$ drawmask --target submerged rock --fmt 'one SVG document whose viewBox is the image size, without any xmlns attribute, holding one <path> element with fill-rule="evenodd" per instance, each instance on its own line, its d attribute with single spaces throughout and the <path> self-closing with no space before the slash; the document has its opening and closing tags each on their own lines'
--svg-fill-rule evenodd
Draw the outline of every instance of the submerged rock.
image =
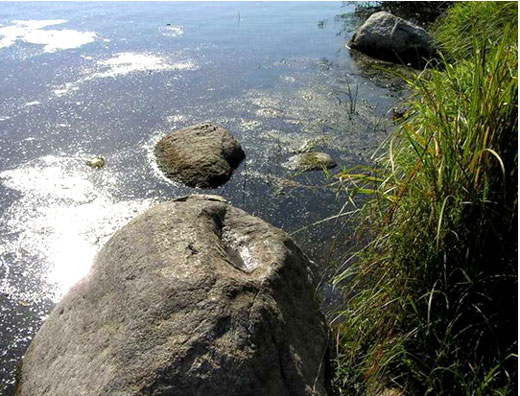
<svg viewBox="0 0 520 396">
<path fill-rule="evenodd" d="M 329 395 L 327 327 L 314 298 L 314 286 L 309 262 L 286 233 L 230 205 L 221 197 L 201 195 L 187 197 L 155 206 L 126 225 L 109 240 L 97 256 L 90 274 L 70 291 L 52 312 L 30 345 L 21 367 L 17 396 L 141 395 L 170 396 L 210 395 L 214 396 Z"/>
<path fill-rule="evenodd" d="M 298 154 L 309 152 L 316 146 L 323 142 L 325 139 L 322 137 L 317 137 L 319 138 L 306 139 L 302 145 L 294 152 Z"/>
<path fill-rule="evenodd" d="M 303 171 L 320 170 L 324 167 L 328 169 L 335 167 L 337 164 L 329 154 L 320 152 L 306 152 L 291 157 L 285 165 L 289 169 L 297 171 Z"/>
<path fill-rule="evenodd" d="M 217 125 L 209 123 L 203 123 L 186 128 L 177 130 L 161 139 L 155 147 L 155 154 L 160 168 L 168 178 L 179 181 L 191 187 L 212 188 L 218 187 L 228 181 L 233 171 L 246 156 L 238 141 L 232 136 L 231 132 Z"/>
<path fill-rule="evenodd" d="M 104 157 L 100 156 L 101 157 L 96 157 L 92 159 L 86 161 L 86 165 L 87 165 L 92 168 L 98 168 L 96 169 L 102 168 L 104 167 L 106 162 Z"/>
<path fill-rule="evenodd" d="M 424 64 L 426 59 L 431 58 L 434 53 L 433 40 L 426 30 L 410 22 L 382 10 L 371 15 L 357 31 L 348 44 L 351 48 L 356 49 L 369 55 L 374 57 L 399 63 L 410 63 L 414 66 L 420 66 Z"/>
</svg>

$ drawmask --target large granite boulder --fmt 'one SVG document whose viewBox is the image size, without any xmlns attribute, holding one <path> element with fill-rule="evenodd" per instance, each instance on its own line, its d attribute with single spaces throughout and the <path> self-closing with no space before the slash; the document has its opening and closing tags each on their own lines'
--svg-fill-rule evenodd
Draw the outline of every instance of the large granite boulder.
<svg viewBox="0 0 520 396">
<path fill-rule="evenodd" d="M 373 13 L 356 32 L 349 43 L 349 47 L 358 50 L 376 58 L 387 60 L 399 63 L 409 63 L 415 66 L 425 65 L 425 61 L 433 56 L 434 52 L 433 40 L 426 30 L 401 18 L 384 11 Z"/>
<path fill-rule="evenodd" d="M 310 263 L 286 233 L 230 205 L 221 197 L 200 195 L 187 197 L 154 206 L 118 231 L 101 250 L 89 275 L 71 290 L 55 308 L 33 340 L 23 360 L 16 395 L 21 396 L 126 396 L 138 395 L 171 396 L 242 396 L 327 395 L 329 387 L 328 344 L 327 326 L 315 300 Z"/>
<path fill-rule="evenodd" d="M 210 188 L 218 187 L 228 181 L 234 170 L 246 156 L 239 143 L 228 130 L 211 123 L 202 123 L 175 131 L 161 139 L 155 147 L 155 154 L 160 168 L 168 178 L 179 181 L 191 187 Z"/>
</svg>

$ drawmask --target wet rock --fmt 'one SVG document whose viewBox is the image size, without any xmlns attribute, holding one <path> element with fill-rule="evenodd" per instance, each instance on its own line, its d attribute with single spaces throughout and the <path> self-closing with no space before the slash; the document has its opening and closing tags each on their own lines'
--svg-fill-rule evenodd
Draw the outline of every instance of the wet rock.
<svg viewBox="0 0 520 396">
<path fill-rule="evenodd" d="M 104 167 L 106 162 L 104 157 L 100 156 L 101 157 L 96 157 L 92 159 L 86 161 L 86 165 L 90 166 L 89 167 L 98 169 Z"/>
<path fill-rule="evenodd" d="M 179 181 L 191 187 L 212 188 L 218 187 L 228 181 L 233 171 L 246 156 L 238 141 L 232 136 L 231 132 L 217 125 L 210 123 L 203 123 L 175 131 L 160 140 L 155 147 L 155 154 L 160 168 L 168 178 Z"/>
<path fill-rule="evenodd" d="M 70 291 L 52 312 L 30 345 L 21 367 L 17 396 L 140 395 L 171 396 L 210 395 L 214 396 L 329 395 L 327 328 L 314 298 L 314 285 L 309 262 L 286 233 L 232 206 L 218 196 L 199 195 L 186 197 L 155 206 L 126 225 L 109 240 L 97 256 L 90 274 Z"/>
<path fill-rule="evenodd" d="M 309 152 L 318 145 L 322 143 L 325 139 L 322 137 L 317 137 L 319 138 L 306 139 L 302 145 L 294 152 L 298 154 Z"/>
<path fill-rule="evenodd" d="M 285 163 L 286 167 L 292 170 L 299 171 L 303 171 L 320 170 L 324 167 L 328 169 L 335 167 L 337 164 L 329 154 L 320 152 L 307 152 L 305 153 L 298 154 L 290 158 L 286 164 Z"/>
<path fill-rule="evenodd" d="M 422 28 L 410 22 L 384 11 L 373 13 L 356 32 L 349 43 L 349 47 L 360 51 L 374 57 L 399 63 L 410 63 L 414 66 L 420 66 L 424 64 L 426 59 L 431 58 L 434 52 L 432 37 Z"/>
</svg>

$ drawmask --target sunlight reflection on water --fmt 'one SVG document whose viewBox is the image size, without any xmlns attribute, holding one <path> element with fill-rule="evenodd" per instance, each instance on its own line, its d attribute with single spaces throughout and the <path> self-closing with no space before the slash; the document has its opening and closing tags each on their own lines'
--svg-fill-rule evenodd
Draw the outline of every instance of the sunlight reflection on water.
<svg viewBox="0 0 520 396">
<path fill-rule="evenodd" d="M 33 44 L 42 45 L 45 52 L 53 52 L 66 49 L 76 48 L 92 42 L 98 37 L 95 32 L 82 32 L 68 29 L 54 30 L 43 29 L 49 26 L 65 24 L 68 20 L 58 19 L 56 20 L 16 20 L 12 21 L 12 25 L 0 27 L 0 48 L 5 48 L 15 44 L 18 40 Z"/>
<path fill-rule="evenodd" d="M 83 70 L 83 76 L 77 80 L 72 82 L 68 82 L 53 89 L 55 96 L 61 96 L 72 93 L 79 90 L 82 84 L 95 79 L 102 78 L 115 78 L 124 76 L 132 73 L 145 72 L 149 73 L 169 71 L 196 70 L 197 66 L 195 62 L 189 59 L 174 60 L 172 54 L 168 57 L 161 57 L 156 54 L 144 52 L 140 53 L 132 52 L 117 53 L 107 59 L 97 61 L 92 65 Z M 91 58 L 83 58 L 89 61 L 94 60 Z M 177 55 L 177 59 L 183 56 Z"/>
<path fill-rule="evenodd" d="M 17 249 L 26 251 L 37 257 L 45 258 L 52 264 L 45 270 L 48 283 L 54 286 L 53 298 L 57 300 L 75 283 L 87 273 L 91 265 L 93 257 L 109 236 L 130 219 L 150 206 L 152 200 L 124 201 L 114 199 L 113 192 L 117 190 L 117 178 L 105 169 L 95 170 L 85 165 L 85 156 L 79 155 L 74 157 L 56 156 L 47 156 L 34 160 L 19 168 L 0 172 L 0 181 L 7 187 L 20 193 L 21 197 L 13 203 L 2 218 L 3 226 L 11 230 L 11 235 L 17 236 L 6 241 L 11 245 L 17 245 Z"/>
<path fill-rule="evenodd" d="M 0 249 L 0 394 L 12 387 L 16 367 L 29 342 L 60 296 L 89 270 L 93 258 L 112 233 L 155 202 L 201 191 L 168 180 L 158 168 L 152 151 L 157 140 L 172 130 L 200 122 L 213 121 L 233 131 L 248 155 L 227 184 L 210 192 L 224 196 L 233 204 L 290 232 L 337 212 L 335 192 L 318 186 L 325 182 L 320 172 L 296 176 L 281 166 L 305 142 L 320 135 L 319 149 L 332 154 L 344 166 L 365 162 L 371 145 L 386 134 L 385 124 L 379 121 L 394 98 L 380 99 L 388 93 L 364 79 L 344 47 L 346 19 L 335 16 L 353 10 L 349 4 L 284 2 L 276 3 L 231 2 L 157 3 L 48 3 L 37 7 L 28 2 L 3 3 L 0 18 Z M 310 257 L 324 257 L 334 228 L 328 224 L 295 236 Z M 347 112 L 347 83 L 360 88 L 355 115 Z M 90 169 L 84 162 L 101 154 L 107 161 L 103 169 Z M 66 43 L 63 33 L 74 29 L 85 40 Z M 40 38 L 32 40 L 22 29 L 39 31 Z M 320 27 L 318 21 L 330 21 Z M 80 36 L 69 34 L 72 41 Z"/>
</svg>

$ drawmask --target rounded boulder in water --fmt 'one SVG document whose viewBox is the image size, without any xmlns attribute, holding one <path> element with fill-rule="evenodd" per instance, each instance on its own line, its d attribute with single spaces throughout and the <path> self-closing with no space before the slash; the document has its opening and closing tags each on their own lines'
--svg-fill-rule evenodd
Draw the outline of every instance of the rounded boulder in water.
<svg viewBox="0 0 520 396">
<path fill-rule="evenodd" d="M 189 396 L 194 395 L 231 396 L 299 395 L 306 396 L 329 395 L 328 329 L 314 296 L 315 284 L 310 262 L 285 232 L 231 205 L 218 196 L 198 195 L 156 205 L 119 230 L 105 245 L 98 255 L 90 274 L 71 290 L 56 307 L 33 340 L 23 360 L 16 395 L 21 396 L 95 396 L 122 395 Z"/>
<path fill-rule="evenodd" d="M 408 21 L 384 11 L 373 13 L 358 29 L 348 44 L 352 48 L 358 50 L 376 58 L 393 61 L 399 63 L 409 63 L 415 66 L 422 66 L 434 53 L 433 39 L 426 30 Z"/>
<path fill-rule="evenodd" d="M 230 131 L 220 126 L 210 123 L 202 123 L 175 131 L 161 139 L 154 148 L 159 167 L 168 178 L 179 181 L 190 187 L 215 188 L 227 182 L 235 169 L 246 156 L 239 143 L 233 136 Z"/>
</svg>

